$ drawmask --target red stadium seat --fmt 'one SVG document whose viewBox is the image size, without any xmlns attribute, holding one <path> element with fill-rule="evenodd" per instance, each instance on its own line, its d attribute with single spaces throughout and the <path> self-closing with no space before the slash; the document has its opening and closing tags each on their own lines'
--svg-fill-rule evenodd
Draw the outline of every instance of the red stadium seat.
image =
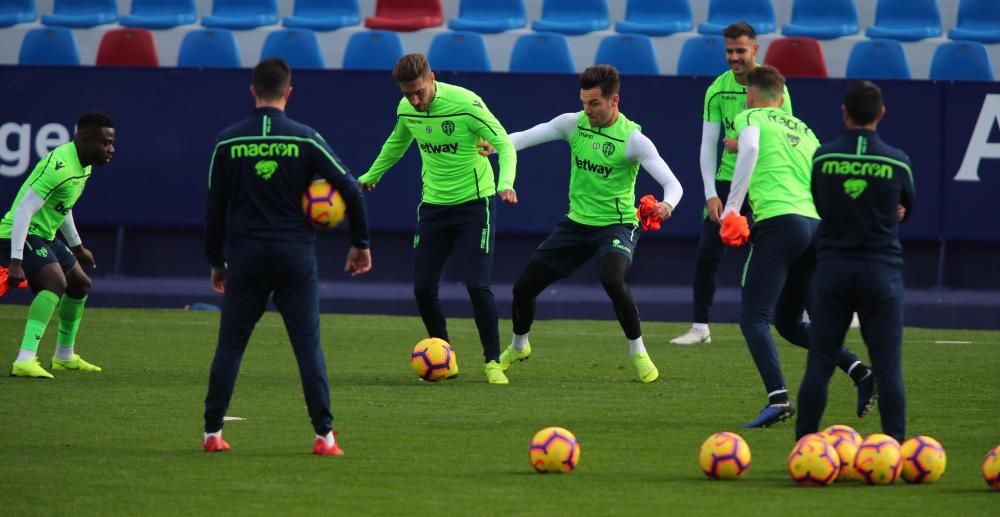
<svg viewBox="0 0 1000 517">
<path fill-rule="evenodd" d="M 158 56 L 154 39 L 150 30 L 135 28 L 112 29 L 105 33 L 99 45 L 96 60 L 96 66 L 159 66 Z"/>
<path fill-rule="evenodd" d="M 783 75 L 791 77 L 829 77 L 822 49 L 817 40 L 804 37 L 787 37 L 772 41 L 769 46 L 764 60 L 766 64 L 776 67 Z"/>
<path fill-rule="evenodd" d="M 443 12 L 440 0 L 377 0 L 375 16 L 366 18 L 365 23 L 366 28 L 406 32 L 443 25 Z"/>
</svg>

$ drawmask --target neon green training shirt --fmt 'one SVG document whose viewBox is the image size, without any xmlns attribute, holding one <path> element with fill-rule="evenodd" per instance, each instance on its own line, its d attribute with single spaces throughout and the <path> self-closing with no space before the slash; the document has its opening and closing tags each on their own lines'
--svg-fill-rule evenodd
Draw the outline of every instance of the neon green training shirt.
<svg viewBox="0 0 1000 517">
<path fill-rule="evenodd" d="M 793 214 L 819 219 L 811 193 L 812 157 L 821 144 L 811 130 L 800 120 L 778 108 L 759 108 L 747 110 L 738 116 L 736 122 L 736 135 L 747 126 L 754 126 L 760 130 L 759 155 L 747 189 L 754 219 L 758 222 L 775 216 Z"/>
<path fill-rule="evenodd" d="M 418 112 L 404 97 L 397 107 L 397 123 L 370 169 L 358 179 L 360 183 L 376 184 L 389 168 L 401 158 L 413 140 L 417 141 L 422 161 L 422 202 L 440 205 L 454 205 L 493 195 L 499 190 L 512 190 L 515 174 L 516 152 L 504 128 L 477 95 L 466 89 L 435 80 L 436 92 L 426 112 Z M 476 144 L 484 140 L 492 144 L 499 156 L 500 169 L 499 182 L 495 183 L 493 168 L 487 157 L 481 155 Z"/>
<path fill-rule="evenodd" d="M 81 195 L 91 174 L 92 166 L 82 167 L 77 152 L 75 143 L 71 141 L 56 148 L 46 155 L 36 166 L 20 188 L 11 208 L 0 222 L 0 238 L 11 239 L 15 212 L 30 187 L 45 201 L 42 207 L 32 216 L 28 233 L 50 241 L 54 239 L 65 218 Z"/>
<path fill-rule="evenodd" d="M 640 164 L 628 161 L 625 156 L 626 147 L 630 134 L 642 128 L 620 112 L 614 124 L 606 128 L 592 128 L 584 111 L 580 111 L 577 126 L 569 141 L 571 149 L 571 175 L 569 189 L 569 219 L 580 224 L 595 226 L 604 226 L 615 224 L 634 223 L 638 221 L 635 206 L 635 184 Z"/>
<path fill-rule="evenodd" d="M 704 105 L 704 122 L 721 122 L 723 130 L 723 138 L 738 138 L 738 132 L 735 126 L 736 117 L 747 108 L 746 86 L 737 82 L 731 69 L 717 77 L 706 91 Z M 716 175 L 716 179 L 722 181 L 732 181 L 737 155 L 724 150 Z M 793 114 L 791 100 L 786 86 L 784 90 L 784 101 L 780 109 L 790 115 Z"/>
</svg>

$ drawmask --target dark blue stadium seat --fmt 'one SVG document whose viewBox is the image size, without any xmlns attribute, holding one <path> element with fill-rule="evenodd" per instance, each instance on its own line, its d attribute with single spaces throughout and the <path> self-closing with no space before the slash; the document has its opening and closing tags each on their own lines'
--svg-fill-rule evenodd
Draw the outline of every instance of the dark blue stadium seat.
<svg viewBox="0 0 1000 517">
<path fill-rule="evenodd" d="M 570 35 L 579 35 L 609 28 L 609 15 L 606 0 L 544 0 L 541 19 L 533 21 L 532 30 L 543 32 L 553 32 Z"/>
<path fill-rule="evenodd" d="M 771 0 L 710 0 L 708 20 L 698 26 L 698 32 L 709 35 L 720 35 L 725 28 L 735 22 L 744 21 L 750 24 L 758 34 L 765 34 L 775 31 L 775 13 Z"/>
<path fill-rule="evenodd" d="M 42 15 L 41 22 L 45 25 L 78 28 L 88 28 L 115 22 L 118 18 L 117 11 L 117 4 L 115 0 L 55 0 L 53 14 Z"/>
<path fill-rule="evenodd" d="M 178 56 L 178 67 L 200 67 L 237 68 L 241 66 L 241 61 L 236 41 L 231 31 L 219 28 L 205 28 L 188 32 L 183 39 Z"/>
<path fill-rule="evenodd" d="M 932 60 L 930 72 L 930 80 L 979 81 L 993 81 L 995 77 L 989 54 L 982 43 L 970 41 L 954 41 L 941 44 L 936 50 Z"/>
<path fill-rule="evenodd" d="M 324 59 L 315 32 L 307 29 L 281 29 L 269 33 L 263 45 L 261 59 L 276 57 L 282 58 L 293 68 L 313 68 L 320 69 L 325 67 Z"/>
<path fill-rule="evenodd" d="M 33 22 L 36 17 L 36 10 L 34 0 L 0 0 L 0 28 L 12 26 L 17 24 Z"/>
<path fill-rule="evenodd" d="M 610 64 L 623 74 L 658 75 L 660 71 L 655 50 L 649 37 L 641 34 L 616 34 L 607 36 L 601 41 L 595 56 L 595 64 Z"/>
<path fill-rule="evenodd" d="M 870 38 L 892 39 L 902 41 L 915 41 L 931 37 L 941 36 L 941 19 L 936 0 L 878 0 L 875 23 L 867 28 L 866 35 Z"/>
<path fill-rule="evenodd" d="M 203 26 L 223 28 L 234 30 L 249 30 L 263 26 L 276 24 L 278 20 L 278 9 L 276 0 L 213 0 L 212 9 L 212 15 L 203 17 L 202 22 Z"/>
<path fill-rule="evenodd" d="M 321 31 L 330 31 L 345 27 L 357 25 L 361 23 L 360 9 L 357 0 L 295 0 L 293 15 L 284 18 L 283 23 L 285 27 L 294 28 L 303 28 Z"/>
<path fill-rule="evenodd" d="M 448 21 L 448 27 L 454 30 L 463 30 L 484 33 L 499 33 L 509 30 L 523 28 L 526 24 L 526 18 L 523 0 L 461 0 L 459 16 Z"/>
<path fill-rule="evenodd" d="M 693 26 L 691 7 L 689 0 L 628 0 L 626 7 L 625 19 L 616 23 L 615 30 L 622 33 L 636 33 L 651 36 L 663 36 L 692 30 Z"/>
<path fill-rule="evenodd" d="M 559 73 L 575 73 L 575 68 L 567 39 L 561 34 L 557 33 L 537 32 L 538 33 L 521 35 L 516 41 L 511 54 L 510 72 Z"/>
<path fill-rule="evenodd" d="M 18 65 L 58 65 L 65 66 L 80 65 L 80 58 L 77 44 L 73 33 L 70 29 L 63 27 L 44 27 L 30 30 L 25 35 L 20 49 L 18 61 Z"/>
<path fill-rule="evenodd" d="M 385 30 L 367 30 L 352 34 L 345 49 L 342 69 L 392 70 L 397 60 L 403 55 L 402 41 L 397 33 Z"/>
<path fill-rule="evenodd" d="M 983 43 L 1000 43 L 1000 1 L 994 0 L 962 0 L 959 6 L 956 26 L 949 31 L 948 37 L 955 40 L 962 40 L 977 41 Z"/>
<path fill-rule="evenodd" d="M 792 7 L 791 22 L 782 26 L 782 34 L 789 36 L 798 36 L 819 39 L 831 39 L 856 34 L 859 30 L 858 14 L 853 0 L 795 0 Z"/>
<path fill-rule="evenodd" d="M 677 75 L 684 75 L 707 76 L 714 77 L 720 75 L 729 68 L 726 58 L 725 47 L 725 39 L 720 35 L 702 35 L 691 38 L 684 42 L 679 57 Z"/>
<path fill-rule="evenodd" d="M 452 31 L 438 34 L 432 41 L 427 56 L 433 70 L 470 71 L 490 71 L 491 67 L 484 39 L 481 34 L 469 31 Z"/>
<path fill-rule="evenodd" d="M 132 0 L 131 14 L 121 17 L 120 22 L 121 26 L 151 29 L 168 29 L 182 25 L 194 23 L 197 17 L 196 5 L 194 0 Z"/>
<path fill-rule="evenodd" d="M 899 41 L 888 39 L 872 39 L 857 42 L 853 47 L 849 56 L 846 73 L 846 77 L 858 79 L 911 79 L 911 74 L 907 58 L 902 45 Z"/>
</svg>

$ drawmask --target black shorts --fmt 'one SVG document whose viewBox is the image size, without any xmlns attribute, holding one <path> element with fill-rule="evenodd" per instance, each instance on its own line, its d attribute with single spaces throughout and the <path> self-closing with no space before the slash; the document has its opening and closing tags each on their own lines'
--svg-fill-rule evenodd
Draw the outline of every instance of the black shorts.
<svg viewBox="0 0 1000 517">
<path fill-rule="evenodd" d="M 592 226 L 584 225 L 568 220 L 562 220 L 557 227 L 535 251 L 530 259 L 538 261 L 555 271 L 565 278 L 590 258 L 603 256 L 608 253 L 618 253 L 627 257 L 631 263 L 639 236 L 638 223 L 630 224 L 615 224 L 604 226 Z"/>
<path fill-rule="evenodd" d="M 57 239 L 49 241 L 37 236 L 28 234 L 23 250 L 22 268 L 27 279 L 31 279 L 41 269 L 51 263 L 59 263 L 64 273 L 68 273 L 77 263 L 77 259 L 62 240 Z M 7 239 L 0 239 L 0 264 L 9 265 L 11 240 Z"/>
</svg>

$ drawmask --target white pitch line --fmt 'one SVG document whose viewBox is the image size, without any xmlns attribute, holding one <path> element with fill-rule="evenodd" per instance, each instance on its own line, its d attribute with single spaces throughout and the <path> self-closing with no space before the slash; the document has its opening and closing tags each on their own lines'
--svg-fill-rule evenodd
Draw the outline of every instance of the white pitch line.
<svg viewBox="0 0 1000 517">
<path fill-rule="evenodd" d="M 937 344 L 972 344 L 972 342 L 970 341 L 966 341 L 944 340 L 935 340 L 934 343 Z"/>
</svg>

